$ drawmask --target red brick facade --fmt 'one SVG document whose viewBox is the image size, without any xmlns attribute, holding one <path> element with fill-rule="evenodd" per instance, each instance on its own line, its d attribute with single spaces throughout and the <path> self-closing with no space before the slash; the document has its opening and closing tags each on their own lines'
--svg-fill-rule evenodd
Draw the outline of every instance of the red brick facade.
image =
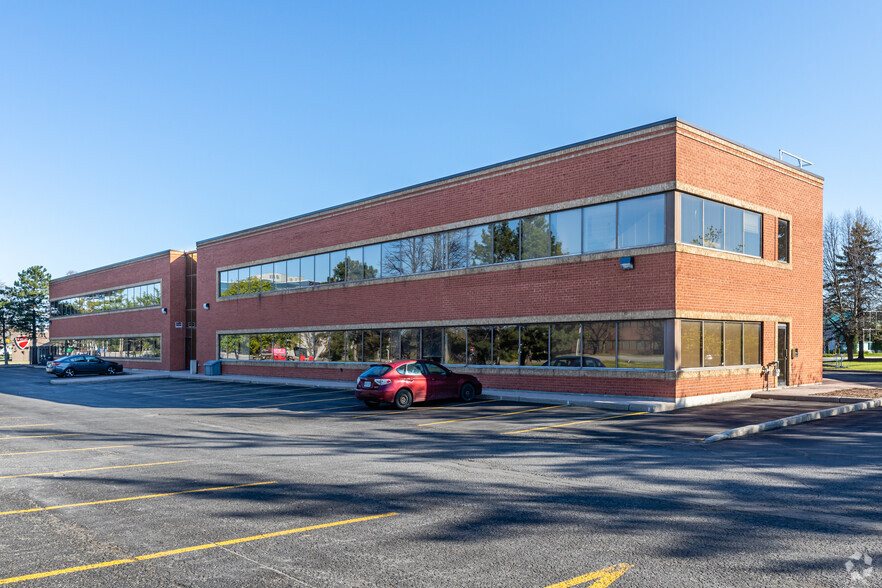
<svg viewBox="0 0 882 588">
<path fill-rule="evenodd" d="M 129 368 L 169 370 L 185 370 L 185 324 L 185 261 L 183 251 L 167 251 L 124 262 L 55 279 L 50 282 L 50 300 L 55 301 L 75 296 L 161 281 L 162 304 L 145 308 L 110 311 L 63 317 L 54 316 L 50 325 L 50 340 L 86 338 L 157 335 L 161 337 L 161 354 L 158 360 L 136 360 L 113 358 Z M 182 328 L 176 328 L 174 323 L 182 323 Z M 167 308 L 167 314 L 162 313 L 161 308 Z"/>
<path fill-rule="evenodd" d="M 822 179 L 678 120 L 672 120 L 408 188 L 315 213 L 203 241 L 198 244 L 197 311 L 199 364 L 219 357 L 218 334 L 542 322 L 665 319 L 665 371 L 579 370 L 527 367 L 476 366 L 462 369 L 478 375 L 485 387 L 676 398 L 762 388 L 761 367 L 679 369 L 678 335 L 681 318 L 762 322 L 762 363 L 776 359 L 776 323 L 791 325 L 791 347 L 800 351 L 792 362 L 790 385 L 820 381 L 822 337 L 821 300 Z M 357 282 L 332 283 L 296 289 L 219 298 L 218 271 L 372 244 L 437 231 L 660 193 L 667 194 L 667 244 Z M 678 243 L 680 192 L 762 213 L 762 259 Z M 223 373 L 353 380 L 367 364 L 339 363 L 224 361 Z M 52 298 L 122 284 L 142 271 L 124 264 L 53 282 Z M 174 348 L 174 336 L 166 329 L 176 319 L 151 310 L 116 313 L 129 330 L 164 330 Z M 52 338 L 110 329 L 104 316 L 53 321 Z M 791 263 L 777 262 L 777 218 L 791 221 Z M 138 261 L 157 275 L 165 262 L 168 281 L 182 280 L 172 261 Z M 163 367 L 182 369 L 173 349 L 166 356 L 164 343 Z M 623 272 L 618 258 L 634 256 L 635 270 Z"/>
</svg>

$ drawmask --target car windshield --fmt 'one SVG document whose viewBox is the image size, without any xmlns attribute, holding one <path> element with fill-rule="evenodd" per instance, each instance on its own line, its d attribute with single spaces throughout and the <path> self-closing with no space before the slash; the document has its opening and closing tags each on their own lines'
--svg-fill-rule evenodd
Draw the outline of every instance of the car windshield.
<svg viewBox="0 0 882 588">
<path fill-rule="evenodd" d="M 370 367 L 367 371 L 364 372 L 359 376 L 364 378 L 371 377 L 379 377 L 384 375 L 389 372 L 392 368 L 388 365 L 375 365 Z"/>
</svg>

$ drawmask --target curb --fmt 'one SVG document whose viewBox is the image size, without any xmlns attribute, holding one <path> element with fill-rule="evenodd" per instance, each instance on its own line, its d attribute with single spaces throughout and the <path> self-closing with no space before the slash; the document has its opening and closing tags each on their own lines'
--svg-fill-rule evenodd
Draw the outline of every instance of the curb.
<svg viewBox="0 0 882 588">
<path fill-rule="evenodd" d="M 704 439 L 701 443 L 710 443 L 745 436 L 807 422 L 853 412 L 882 407 L 882 399 L 874 399 L 869 401 L 805 413 L 759 424 L 749 425 L 727 430 Z"/>
<path fill-rule="evenodd" d="M 759 394 L 755 394 L 751 397 L 761 399 L 784 400 L 796 401 L 846 403 L 851 404 L 864 402 L 872 399 L 857 397 L 843 397 L 815 395 L 803 395 L 764 393 Z"/>
</svg>

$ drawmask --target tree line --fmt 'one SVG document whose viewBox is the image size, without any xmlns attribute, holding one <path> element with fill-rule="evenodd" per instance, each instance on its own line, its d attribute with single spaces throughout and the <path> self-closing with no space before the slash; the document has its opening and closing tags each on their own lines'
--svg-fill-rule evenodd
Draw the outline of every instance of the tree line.
<svg viewBox="0 0 882 588">
<path fill-rule="evenodd" d="M 51 276 L 44 266 L 32 266 L 19 272 L 13 286 L 6 286 L 0 283 L 0 328 L 4 350 L 3 357 L 4 365 L 8 364 L 8 354 L 5 347 L 11 334 L 15 332 L 28 334 L 31 338 L 31 363 L 36 363 L 36 342 L 38 333 L 44 333 L 49 324 L 50 315 L 49 294 L 49 283 Z"/>
<path fill-rule="evenodd" d="M 860 342 L 877 338 L 876 329 L 880 326 L 882 293 L 882 260 L 879 255 L 882 250 L 882 225 L 859 208 L 856 212 L 847 211 L 840 216 L 828 215 L 824 221 L 823 253 L 824 295 L 823 299 L 825 340 L 834 339 L 840 348 L 844 347 L 849 360 L 854 359 L 856 347 L 859 360 L 864 358 L 864 347 Z"/>
</svg>

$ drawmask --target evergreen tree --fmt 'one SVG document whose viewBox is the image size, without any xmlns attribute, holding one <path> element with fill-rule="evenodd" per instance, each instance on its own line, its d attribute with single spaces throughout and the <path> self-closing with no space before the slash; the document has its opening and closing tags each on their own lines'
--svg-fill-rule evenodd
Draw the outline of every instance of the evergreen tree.
<svg viewBox="0 0 882 588">
<path fill-rule="evenodd" d="M 11 329 L 30 334 L 31 340 L 31 363 L 36 363 L 36 342 L 38 333 L 44 332 L 48 326 L 50 317 L 49 292 L 49 283 L 51 276 L 43 266 L 32 266 L 18 273 L 18 278 L 13 285 L 10 304 L 11 310 Z"/>
</svg>

